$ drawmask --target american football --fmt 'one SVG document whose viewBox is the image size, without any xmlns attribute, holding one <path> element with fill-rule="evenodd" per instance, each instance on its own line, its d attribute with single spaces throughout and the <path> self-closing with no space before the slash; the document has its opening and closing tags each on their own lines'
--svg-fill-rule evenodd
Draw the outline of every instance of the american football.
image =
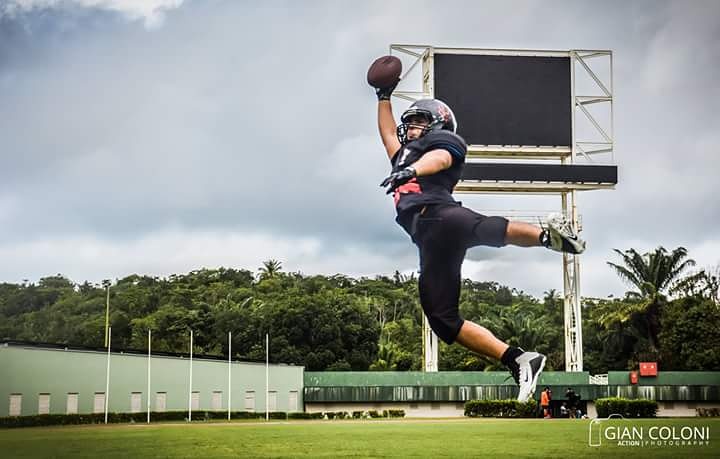
<svg viewBox="0 0 720 459">
<path fill-rule="evenodd" d="M 402 64 L 399 58 L 389 55 L 383 56 L 375 60 L 368 69 L 367 78 L 368 84 L 376 88 L 385 88 L 394 85 L 400 78 L 402 68 Z"/>
</svg>

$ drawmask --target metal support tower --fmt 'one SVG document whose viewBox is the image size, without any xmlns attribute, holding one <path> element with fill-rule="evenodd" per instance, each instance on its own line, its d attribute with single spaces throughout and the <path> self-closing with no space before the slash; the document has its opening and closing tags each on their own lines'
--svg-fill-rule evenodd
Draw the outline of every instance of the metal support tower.
<svg viewBox="0 0 720 459">
<path fill-rule="evenodd" d="M 409 57 L 414 60 L 401 77 L 405 79 L 421 65 L 421 89 L 414 91 L 402 86 L 395 91 L 394 96 L 411 102 L 423 98 L 434 97 L 434 55 L 438 53 L 461 54 L 569 57 L 571 70 L 572 144 L 568 147 L 522 145 L 518 146 L 468 145 L 468 160 L 479 159 L 502 159 L 560 160 L 560 164 L 595 163 L 593 158 L 606 153 L 610 155 L 610 163 L 614 163 L 612 52 L 608 50 L 573 50 L 567 51 L 455 48 L 444 48 L 422 45 L 392 44 L 389 51 Z M 570 220 L 574 230 L 579 233 L 581 229 L 577 207 L 577 191 L 595 189 L 613 189 L 615 184 L 506 182 L 461 181 L 454 191 L 462 193 L 485 193 L 560 194 L 562 213 Z M 580 257 L 563 253 L 562 264 L 564 293 L 563 297 L 564 315 L 565 371 L 583 371 L 582 328 L 582 318 L 580 284 Z M 438 339 L 424 317 L 423 336 L 423 371 L 438 371 Z M 601 137 L 599 141 L 594 138 L 577 138 L 576 133 L 576 118 L 578 113 L 582 113 Z M 576 66 L 595 83 L 594 87 L 600 93 L 577 95 Z M 588 59 L 607 58 L 609 63 L 609 80 L 603 81 L 588 64 Z M 592 104 L 609 104 L 609 125 L 604 127 L 586 107 Z"/>
</svg>

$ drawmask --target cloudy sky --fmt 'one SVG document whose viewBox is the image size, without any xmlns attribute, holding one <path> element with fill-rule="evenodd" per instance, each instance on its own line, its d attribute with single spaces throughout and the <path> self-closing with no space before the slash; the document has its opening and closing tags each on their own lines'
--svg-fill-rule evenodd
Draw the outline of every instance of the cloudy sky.
<svg viewBox="0 0 720 459">
<path fill-rule="evenodd" d="M 581 193 L 578 202 L 589 250 L 582 257 L 582 295 L 590 296 L 620 295 L 627 289 L 604 263 L 615 258 L 611 249 L 685 246 L 701 267 L 720 263 L 720 208 L 718 194 L 720 116 L 716 106 L 720 96 L 720 1 L 497 1 L 376 1 L 0 0 L 0 282 L 21 282 L 61 273 L 80 283 L 135 274 L 161 275 L 222 266 L 256 270 L 265 259 L 276 258 L 290 271 L 371 276 L 416 270 L 416 251 L 394 220 L 392 203 L 377 185 L 389 169 L 375 126 L 375 96 L 364 81 L 367 65 L 395 42 L 483 48 L 612 49 L 614 54 L 616 160 L 621 178 L 616 190 Z M 464 275 L 475 280 L 494 280 L 539 296 L 548 288 L 562 289 L 560 256 L 542 249 L 472 249 L 464 266 Z M 559 208 L 559 197 L 462 195 L 459 199 L 477 210 L 553 210 Z"/>
</svg>

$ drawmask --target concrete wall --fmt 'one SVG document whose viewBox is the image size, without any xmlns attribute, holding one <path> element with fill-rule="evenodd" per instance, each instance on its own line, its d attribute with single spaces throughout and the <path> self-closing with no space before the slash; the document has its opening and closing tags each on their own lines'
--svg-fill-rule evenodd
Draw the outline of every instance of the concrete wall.
<svg viewBox="0 0 720 459">
<path fill-rule="evenodd" d="M 672 402 L 666 402 L 658 401 L 658 409 L 657 416 L 662 417 L 692 417 L 697 416 L 696 408 L 720 408 L 720 403 L 704 402 L 686 402 L 682 401 Z"/>
<path fill-rule="evenodd" d="M 67 393 L 78 393 L 78 413 L 92 413 L 95 393 L 105 393 L 107 354 L 100 352 L 54 349 L 0 345 L 0 416 L 9 416 L 10 394 L 22 394 L 22 415 L 38 414 L 39 394 L 50 393 L 50 414 L 66 414 Z M 147 411 L 147 355 L 112 353 L 110 360 L 110 381 L 108 408 L 110 412 L 131 412 L 131 392 L 141 393 L 141 411 Z M 151 410 L 156 411 L 156 393 L 166 392 L 166 411 L 188 410 L 189 388 L 189 362 L 188 358 L 156 356 L 151 358 Z M 227 410 L 228 396 L 228 361 L 193 359 L 193 391 L 199 392 L 199 410 L 212 410 L 213 391 L 221 392 L 221 410 Z M 245 391 L 254 391 L 256 411 L 265 411 L 265 364 L 233 362 L 231 371 L 232 389 L 232 411 L 245 411 Z M 277 393 L 277 411 L 303 411 L 303 366 L 269 365 L 269 390 Z M 297 407 L 288 407 L 291 391 L 297 391 Z"/>
</svg>

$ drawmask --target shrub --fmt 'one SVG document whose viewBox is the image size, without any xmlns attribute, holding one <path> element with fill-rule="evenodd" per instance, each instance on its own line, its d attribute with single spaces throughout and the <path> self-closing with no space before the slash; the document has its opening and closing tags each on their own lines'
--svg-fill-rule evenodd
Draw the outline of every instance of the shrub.
<svg viewBox="0 0 720 459">
<path fill-rule="evenodd" d="M 470 417 L 506 417 L 531 418 L 536 417 L 537 409 L 537 405 L 536 400 L 532 399 L 525 403 L 522 403 L 516 400 L 470 400 L 465 403 L 465 408 L 464 415 Z"/>
<path fill-rule="evenodd" d="M 707 408 L 697 407 L 696 410 L 697 415 L 703 417 L 719 417 L 720 415 L 720 408 Z"/>
<path fill-rule="evenodd" d="M 287 412 L 277 411 L 275 412 L 270 412 L 269 415 L 269 419 L 274 419 L 287 420 Z"/>
<path fill-rule="evenodd" d="M 389 417 L 403 417 L 406 415 L 405 414 L 404 410 L 394 410 L 390 409 L 392 410 L 388 410 Z"/>
<path fill-rule="evenodd" d="M 352 418 L 355 419 L 359 419 L 363 418 L 363 411 L 353 411 L 352 414 Z"/>
<path fill-rule="evenodd" d="M 629 399 L 617 397 L 611 397 L 594 400 L 598 416 L 601 418 L 606 418 L 613 414 L 619 414 L 626 418 L 651 418 L 656 417 L 658 408 L 657 401 L 653 400 L 639 399 Z"/>
<path fill-rule="evenodd" d="M 382 417 L 381 414 L 379 414 L 377 410 L 370 410 L 369 409 L 368 414 L 371 418 L 378 418 Z"/>
</svg>

